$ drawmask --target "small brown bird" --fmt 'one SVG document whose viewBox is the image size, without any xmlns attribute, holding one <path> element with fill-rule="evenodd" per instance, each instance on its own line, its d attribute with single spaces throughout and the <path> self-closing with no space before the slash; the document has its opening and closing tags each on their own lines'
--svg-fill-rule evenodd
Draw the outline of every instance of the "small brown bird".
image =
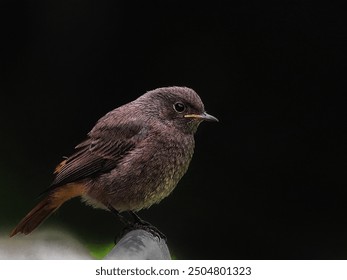
<svg viewBox="0 0 347 280">
<path fill-rule="evenodd" d="M 65 202 L 70 199 L 79 196 L 92 206 L 109 210 L 121 217 L 119 213 L 128 210 L 135 218 L 139 219 L 135 212 L 159 202 L 171 193 L 179 181 L 186 172 L 192 157 L 194 148 L 194 134 L 202 121 L 218 121 L 216 118 L 206 113 L 201 99 L 194 90 L 184 87 L 165 87 L 150 91 L 131 102 L 113 110 L 100 119 L 89 133 L 87 139 L 75 147 L 75 152 L 58 165 L 54 173 L 56 177 L 46 192 L 45 198 L 34 207 L 20 222 L 11 233 L 11 237 L 18 233 L 29 234 Z"/>
</svg>

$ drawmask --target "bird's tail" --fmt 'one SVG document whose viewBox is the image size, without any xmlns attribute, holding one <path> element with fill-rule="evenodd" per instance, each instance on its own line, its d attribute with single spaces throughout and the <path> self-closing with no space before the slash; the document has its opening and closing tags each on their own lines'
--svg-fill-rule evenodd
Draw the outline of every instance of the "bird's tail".
<svg viewBox="0 0 347 280">
<path fill-rule="evenodd" d="M 10 235 L 10 238 L 18 233 L 22 233 L 26 235 L 30 233 L 35 229 L 47 218 L 65 202 L 70 199 L 77 196 L 84 194 L 85 188 L 83 184 L 71 183 L 54 189 L 40 202 L 25 216 L 13 230 Z"/>
</svg>

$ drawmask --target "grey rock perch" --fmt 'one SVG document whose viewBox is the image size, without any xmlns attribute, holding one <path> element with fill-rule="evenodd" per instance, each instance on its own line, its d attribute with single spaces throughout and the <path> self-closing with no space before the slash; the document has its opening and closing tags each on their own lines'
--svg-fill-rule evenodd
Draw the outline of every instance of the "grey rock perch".
<svg viewBox="0 0 347 280">
<path fill-rule="evenodd" d="M 171 258 L 169 250 L 165 241 L 162 239 L 144 230 L 140 229 L 136 229 L 129 232 L 120 239 L 116 245 L 104 259 L 107 260 L 170 260 Z"/>
</svg>

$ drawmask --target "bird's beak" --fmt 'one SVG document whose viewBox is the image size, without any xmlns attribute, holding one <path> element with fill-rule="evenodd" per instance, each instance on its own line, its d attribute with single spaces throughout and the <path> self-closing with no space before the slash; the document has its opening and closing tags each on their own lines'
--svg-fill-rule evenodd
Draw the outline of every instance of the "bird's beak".
<svg viewBox="0 0 347 280">
<path fill-rule="evenodd" d="M 218 122 L 219 120 L 215 117 L 211 115 L 206 113 L 205 111 L 204 113 L 200 114 L 188 114 L 183 116 L 186 118 L 194 118 L 199 119 L 203 121 L 207 121 Z"/>
</svg>

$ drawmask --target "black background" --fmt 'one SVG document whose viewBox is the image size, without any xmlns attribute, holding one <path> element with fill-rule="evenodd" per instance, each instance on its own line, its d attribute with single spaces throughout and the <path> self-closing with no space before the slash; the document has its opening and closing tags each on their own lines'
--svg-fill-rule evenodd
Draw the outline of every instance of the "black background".
<svg viewBox="0 0 347 280">
<path fill-rule="evenodd" d="M 0 220 L 9 230 L 37 201 L 36 196 L 49 185 L 52 179 L 52 171 L 63 155 L 69 155 L 101 116 L 110 110 L 134 99 L 148 90 L 161 86 L 182 85 L 191 87 L 199 93 L 205 104 L 206 110 L 220 119 L 220 123 L 202 123 L 196 136 L 196 150 L 190 169 L 171 196 L 148 210 L 141 211 L 140 215 L 158 227 L 167 235 L 170 250 L 179 259 L 347 259 L 346 191 L 346 85 L 346 16 L 341 2 L 301 1 L 197 1 L 71 1 L 0 1 L 1 61 L 0 197 L 1 207 Z M 67 203 L 41 227 L 59 225 L 69 230 L 86 242 L 110 242 L 120 230 L 120 225 L 110 214 L 81 205 L 77 199 Z"/>
</svg>

